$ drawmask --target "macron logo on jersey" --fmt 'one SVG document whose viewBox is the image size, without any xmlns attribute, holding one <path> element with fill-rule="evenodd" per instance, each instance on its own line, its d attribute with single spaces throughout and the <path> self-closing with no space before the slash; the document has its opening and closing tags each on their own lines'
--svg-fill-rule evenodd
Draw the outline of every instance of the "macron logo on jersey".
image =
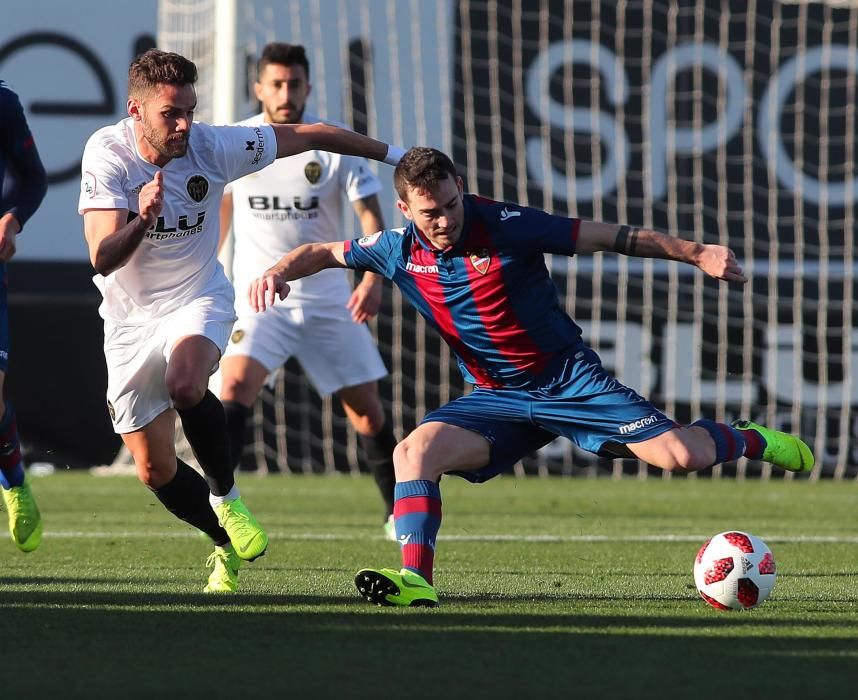
<svg viewBox="0 0 858 700">
<path fill-rule="evenodd" d="M 425 265 L 415 264 L 410 261 L 406 263 L 406 270 L 410 272 L 421 274 L 438 274 L 439 270 L 438 265 Z"/>
<path fill-rule="evenodd" d="M 521 211 L 511 211 L 504 207 L 500 213 L 500 221 L 504 222 L 512 218 L 521 216 Z"/>
</svg>

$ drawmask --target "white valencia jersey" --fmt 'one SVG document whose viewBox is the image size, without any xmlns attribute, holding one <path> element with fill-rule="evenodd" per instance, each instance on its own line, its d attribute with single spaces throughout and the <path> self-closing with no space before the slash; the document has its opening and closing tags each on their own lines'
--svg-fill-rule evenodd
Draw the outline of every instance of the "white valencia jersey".
<svg viewBox="0 0 858 700">
<path fill-rule="evenodd" d="M 280 159 L 268 167 L 234 182 L 229 187 L 233 197 L 233 233 L 234 237 L 233 270 L 237 308 L 244 311 L 248 305 L 246 297 L 250 283 L 285 254 L 305 243 L 340 241 L 352 237 L 344 231 L 344 198 L 352 202 L 378 193 L 382 188 L 380 180 L 373 174 L 364 158 L 315 150 Z M 327 269 L 306 278 L 289 282 L 291 290 L 287 299 L 277 301 L 278 305 L 294 307 L 311 302 L 345 305 L 351 293 L 347 272 L 343 269 Z M 261 114 L 240 123 L 244 125 L 257 125 L 265 123 Z M 315 115 L 305 114 L 302 122 L 309 123 L 323 121 Z"/>
<path fill-rule="evenodd" d="M 199 295 L 230 285 L 217 258 L 219 231 L 219 209 L 224 187 L 229 182 L 261 169 L 273 162 L 276 155 L 276 141 L 273 129 L 268 126 L 215 126 L 194 122 L 186 155 L 172 160 L 162 169 L 143 159 L 138 153 L 132 118 L 126 118 L 118 123 L 98 130 L 88 140 L 82 158 L 82 179 L 79 213 L 89 209 L 129 209 L 129 219 L 138 214 L 140 189 L 160 170 L 163 176 L 164 194 L 161 215 L 124 266 L 106 276 L 96 275 L 93 279 L 104 298 L 99 311 L 104 319 L 122 323 L 143 323 L 181 308 Z"/>
</svg>

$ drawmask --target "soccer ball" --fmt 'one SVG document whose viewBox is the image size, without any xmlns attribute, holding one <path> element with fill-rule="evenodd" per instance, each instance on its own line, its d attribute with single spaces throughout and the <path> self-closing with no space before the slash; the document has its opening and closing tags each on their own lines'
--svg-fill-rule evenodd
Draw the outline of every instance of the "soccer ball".
<svg viewBox="0 0 858 700">
<path fill-rule="evenodd" d="M 697 554 L 693 568 L 695 584 L 702 598 L 713 607 L 723 610 L 734 609 L 743 610 L 753 608 L 765 601 L 775 585 L 776 575 L 775 561 L 769 548 L 759 537 L 740 531 L 727 531 L 716 535 L 702 545 Z"/>
</svg>

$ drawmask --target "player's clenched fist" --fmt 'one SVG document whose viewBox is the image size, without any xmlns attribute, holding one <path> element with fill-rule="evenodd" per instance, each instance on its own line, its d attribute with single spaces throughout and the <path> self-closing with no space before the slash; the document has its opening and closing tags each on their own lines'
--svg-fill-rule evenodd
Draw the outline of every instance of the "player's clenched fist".
<svg viewBox="0 0 858 700">
<path fill-rule="evenodd" d="M 249 291 L 249 302 L 254 311 L 259 312 L 274 305 L 277 295 L 281 299 L 285 299 L 291 289 L 288 283 L 280 277 L 274 268 L 270 268 L 261 276 L 251 283 Z"/>
<path fill-rule="evenodd" d="M 697 266 L 703 271 L 714 278 L 729 281 L 743 283 L 747 281 L 733 251 L 726 246 L 711 244 L 703 246 L 702 252 L 697 259 Z"/>
<path fill-rule="evenodd" d="M 164 189 L 163 184 L 163 175 L 161 171 L 157 171 L 152 181 L 145 184 L 141 189 L 139 195 L 139 215 L 147 224 L 151 225 L 155 223 L 162 210 Z"/>
</svg>

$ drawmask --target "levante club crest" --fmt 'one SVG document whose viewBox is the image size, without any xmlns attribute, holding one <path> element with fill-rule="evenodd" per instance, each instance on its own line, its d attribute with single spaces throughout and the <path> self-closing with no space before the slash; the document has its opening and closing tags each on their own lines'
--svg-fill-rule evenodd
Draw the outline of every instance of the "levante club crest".
<svg viewBox="0 0 858 700">
<path fill-rule="evenodd" d="M 470 261 L 476 271 L 483 275 L 487 273 L 489 269 L 491 261 L 490 255 L 487 249 L 483 249 L 470 255 Z"/>
</svg>

